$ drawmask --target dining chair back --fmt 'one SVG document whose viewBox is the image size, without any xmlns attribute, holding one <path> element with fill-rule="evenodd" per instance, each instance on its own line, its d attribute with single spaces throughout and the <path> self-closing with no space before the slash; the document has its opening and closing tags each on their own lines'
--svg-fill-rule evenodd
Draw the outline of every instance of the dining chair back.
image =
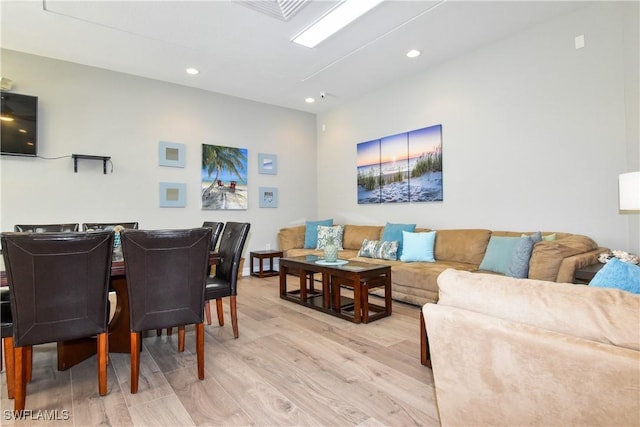
<svg viewBox="0 0 640 427">
<path fill-rule="evenodd" d="M 211 325 L 211 318 L 209 300 L 215 299 L 219 325 L 223 327 L 224 323 L 222 304 L 222 298 L 230 296 L 230 311 L 232 322 L 232 327 L 235 339 L 239 336 L 237 320 L 237 288 L 238 272 L 241 262 L 242 254 L 244 247 L 250 228 L 250 223 L 227 222 L 222 233 L 218 250 L 220 258 L 220 263 L 216 265 L 215 275 L 207 278 L 205 293 L 205 298 L 206 302 L 205 313 L 207 317 L 207 323 Z"/>
<path fill-rule="evenodd" d="M 75 232 L 79 231 L 79 223 L 70 223 L 66 224 L 46 224 L 14 225 L 14 232 L 33 232 L 37 233 L 48 232 Z"/>
<path fill-rule="evenodd" d="M 114 229 L 118 224 L 126 229 L 138 229 L 139 227 L 138 222 L 115 222 L 113 223 L 83 223 L 82 227 L 83 231 L 94 230 L 94 231 L 101 230 L 106 230 L 110 231 Z"/>
<path fill-rule="evenodd" d="M 202 227 L 207 227 L 212 229 L 212 236 L 210 250 L 215 252 L 219 238 L 224 227 L 224 222 L 214 222 L 204 221 Z"/>
<path fill-rule="evenodd" d="M 136 393 L 138 388 L 140 333 L 147 330 L 160 329 L 177 326 L 179 334 L 178 351 L 184 351 L 184 341 L 185 325 L 196 324 L 196 348 L 199 380 L 204 378 L 204 329 L 203 325 L 204 287 L 209 266 L 209 255 L 212 229 L 208 228 L 195 228 L 183 230 L 122 230 L 121 235 L 127 280 L 130 312 L 131 347 L 131 393 Z"/>
<path fill-rule="evenodd" d="M 44 233 L 2 233 L 0 237 L 9 289 L 12 320 L 13 361 L 15 365 L 14 386 L 15 410 L 24 410 L 26 395 L 26 381 L 31 375 L 27 361 L 32 345 L 97 336 L 98 349 L 99 394 L 106 395 L 107 343 L 107 307 L 113 237 L 113 231 L 91 233 L 72 232 Z"/>
</svg>

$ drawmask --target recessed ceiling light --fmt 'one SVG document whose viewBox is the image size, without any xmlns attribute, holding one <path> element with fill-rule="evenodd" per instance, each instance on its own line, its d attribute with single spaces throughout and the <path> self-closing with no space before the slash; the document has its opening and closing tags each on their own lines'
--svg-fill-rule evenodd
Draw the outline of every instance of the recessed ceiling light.
<svg viewBox="0 0 640 427">
<path fill-rule="evenodd" d="M 406 53 L 406 56 L 410 58 L 414 58 L 420 56 L 421 54 L 422 53 L 418 50 L 414 49 L 410 50 Z"/>
<path fill-rule="evenodd" d="M 306 103 L 313 103 L 315 102 L 315 98 L 311 97 L 307 97 L 305 100 Z"/>
<path fill-rule="evenodd" d="M 322 17 L 294 38 L 293 42 L 297 43 L 310 48 L 314 47 L 361 16 L 381 3 L 384 0 L 371 0 L 367 1 L 361 0 L 345 0 Z"/>
<path fill-rule="evenodd" d="M 191 67 L 186 69 L 186 72 L 191 75 L 195 75 L 199 74 L 199 70 L 195 68 Z"/>
</svg>

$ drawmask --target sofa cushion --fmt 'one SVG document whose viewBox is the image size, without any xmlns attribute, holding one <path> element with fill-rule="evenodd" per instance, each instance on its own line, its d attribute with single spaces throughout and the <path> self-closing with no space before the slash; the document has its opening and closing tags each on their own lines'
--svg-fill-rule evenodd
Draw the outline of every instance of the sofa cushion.
<svg viewBox="0 0 640 427">
<path fill-rule="evenodd" d="M 607 344 L 611 344 L 634 350 L 640 350 L 640 334 L 638 334 L 638 313 L 640 313 L 640 295 L 613 289 L 605 289 L 588 286 L 526 279 L 519 279 L 502 276 L 468 272 L 449 269 L 438 276 L 439 298 L 438 304 L 457 307 L 511 321 Z M 493 297 L 486 298 L 487 293 Z"/>
<path fill-rule="evenodd" d="M 484 256 L 479 268 L 481 270 L 485 270 L 505 274 L 509 268 L 511 261 L 514 249 L 518 243 L 523 238 L 517 237 L 513 237 L 491 236 Z"/>
<path fill-rule="evenodd" d="M 389 241 L 371 240 L 365 239 L 362 244 L 361 248 L 358 253 L 358 256 L 362 257 L 380 259 L 393 260 L 397 260 L 397 254 L 399 242 L 397 241 Z"/>
<path fill-rule="evenodd" d="M 491 231 L 483 229 L 455 229 L 451 230 L 438 230 L 435 243 L 435 259 L 439 261 L 449 261 L 479 265 L 483 259 L 486 248 L 491 235 Z"/>
<path fill-rule="evenodd" d="M 591 286 L 606 288 L 615 288 L 634 293 L 640 294 L 640 266 L 624 262 L 616 258 L 611 258 L 596 274 L 589 284 Z"/>
<path fill-rule="evenodd" d="M 332 244 L 336 246 L 338 250 L 342 250 L 343 227 L 342 225 L 332 226 L 324 226 L 320 225 L 316 228 L 318 229 L 317 241 L 317 245 L 315 249 L 319 250 L 324 249 L 327 245 Z"/>
<path fill-rule="evenodd" d="M 416 224 L 395 224 L 387 222 L 384 228 L 381 240 L 386 241 L 399 241 L 398 256 L 402 256 L 403 240 L 402 231 L 412 232 L 416 229 Z"/>
<path fill-rule="evenodd" d="M 412 233 L 403 231 L 403 251 L 399 259 L 404 262 L 415 262 L 420 261 L 431 262 L 435 262 L 434 253 L 434 247 L 436 231 L 432 231 L 424 233 Z"/>
<path fill-rule="evenodd" d="M 317 246 L 317 228 L 319 225 L 324 226 L 333 226 L 333 219 L 326 219 L 328 220 L 310 221 L 306 221 L 306 228 L 305 233 L 304 248 L 311 249 L 315 249 Z"/>
<path fill-rule="evenodd" d="M 383 228 L 382 226 L 358 225 L 351 225 L 348 224 L 344 225 L 343 246 L 346 249 L 352 249 L 359 250 L 361 247 L 365 239 L 370 240 L 381 240 L 381 235 Z"/>
</svg>

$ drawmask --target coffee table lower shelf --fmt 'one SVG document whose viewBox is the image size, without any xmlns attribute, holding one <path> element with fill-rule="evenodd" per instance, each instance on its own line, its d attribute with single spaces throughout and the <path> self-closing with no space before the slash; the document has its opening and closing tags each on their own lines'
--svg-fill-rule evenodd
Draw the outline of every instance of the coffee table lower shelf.
<svg viewBox="0 0 640 427">
<path fill-rule="evenodd" d="M 311 256 L 280 258 L 280 298 L 356 323 L 368 323 L 391 315 L 391 272 L 389 266 L 354 262 L 348 267 L 343 266 L 321 265 L 314 262 L 319 258 Z M 369 302 L 369 290 L 384 288 L 384 305 L 380 305 Z M 299 285 L 293 290 L 287 290 L 287 277 L 298 279 Z M 322 289 L 315 289 L 318 284 L 314 283 L 314 273 L 320 273 L 322 277 Z M 353 290 L 353 298 L 341 294 L 341 290 L 346 289 Z"/>
</svg>

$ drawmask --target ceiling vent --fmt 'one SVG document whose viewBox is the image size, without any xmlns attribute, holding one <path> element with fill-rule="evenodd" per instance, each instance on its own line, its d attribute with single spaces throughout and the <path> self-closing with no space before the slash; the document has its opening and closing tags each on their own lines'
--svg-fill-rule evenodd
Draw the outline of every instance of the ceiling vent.
<svg viewBox="0 0 640 427">
<path fill-rule="evenodd" d="M 288 21 L 292 17 L 312 0 L 237 0 L 235 2 L 270 16 L 284 21 Z"/>
</svg>

